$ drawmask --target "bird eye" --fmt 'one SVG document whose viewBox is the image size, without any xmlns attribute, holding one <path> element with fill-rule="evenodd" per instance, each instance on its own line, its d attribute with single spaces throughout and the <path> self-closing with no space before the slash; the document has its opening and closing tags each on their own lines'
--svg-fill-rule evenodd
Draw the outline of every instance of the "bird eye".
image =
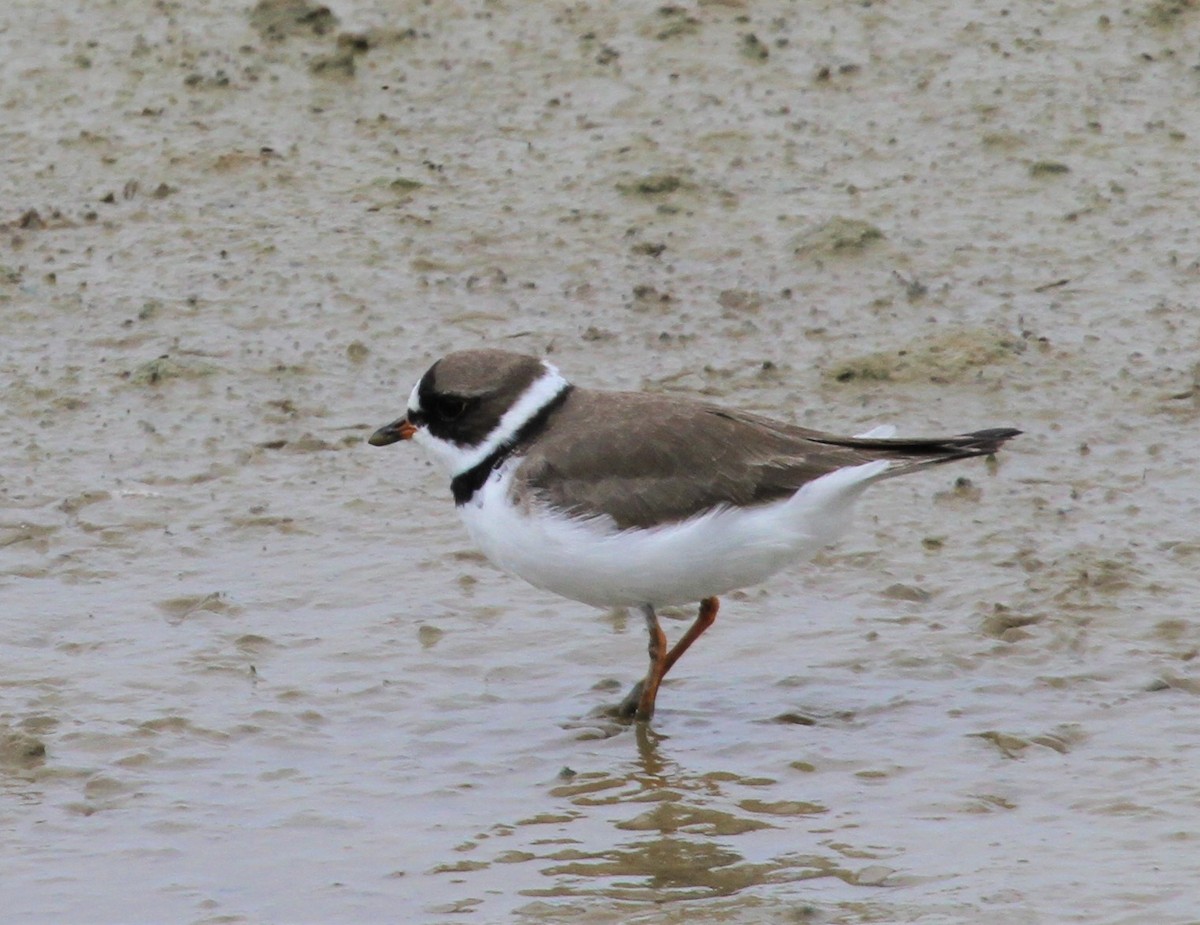
<svg viewBox="0 0 1200 925">
<path fill-rule="evenodd" d="M 436 409 L 438 416 L 447 421 L 452 421 L 460 417 L 465 411 L 467 407 L 467 400 L 456 396 L 440 396 L 436 403 Z"/>
</svg>

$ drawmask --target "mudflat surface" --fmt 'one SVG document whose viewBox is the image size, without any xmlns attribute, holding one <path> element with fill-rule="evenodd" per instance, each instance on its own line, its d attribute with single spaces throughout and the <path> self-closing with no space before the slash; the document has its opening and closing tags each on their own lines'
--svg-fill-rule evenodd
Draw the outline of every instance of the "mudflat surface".
<svg viewBox="0 0 1200 925">
<path fill-rule="evenodd" d="M 1198 186 L 1200 12 L 1191 3 L 1014 5 L 994 2 L 588 4 L 335 2 L 329 15 L 302 3 L 17 2 L 0 14 L 0 873 L 6 917 L 23 922 L 769 922 L 1194 923 L 1200 802 L 1200 652 Z M 979 461 L 881 485 L 864 499 L 856 529 L 836 550 L 725 600 L 718 623 L 672 674 L 651 733 L 614 723 L 603 712 L 645 668 L 641 619 L 562 601 L 493 572 L 466 543 L 443 479 L 410 446 L 370 449 L 364 438 L 400 412 L 414 380 L 442 352 L 485 343 L 546 354 L 580 384 L 685 392 L 846 433 L 889 421 L 912 435 L 1015 425 L 1027 431 L 991 466 Z"/>
</svg>

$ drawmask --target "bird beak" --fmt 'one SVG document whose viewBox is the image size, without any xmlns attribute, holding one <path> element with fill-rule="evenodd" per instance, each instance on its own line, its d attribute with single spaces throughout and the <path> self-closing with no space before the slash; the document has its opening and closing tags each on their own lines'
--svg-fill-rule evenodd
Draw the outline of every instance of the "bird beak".
<svg viewBox="0 0 1200 925">
<path fill-rule="evenodd" d="M 410 440 L 417 431 L 417 427 L 404 416 L 374 431 L 368 441 L 371 446 L 385 446 L 403 440 Z"/>
</svg>

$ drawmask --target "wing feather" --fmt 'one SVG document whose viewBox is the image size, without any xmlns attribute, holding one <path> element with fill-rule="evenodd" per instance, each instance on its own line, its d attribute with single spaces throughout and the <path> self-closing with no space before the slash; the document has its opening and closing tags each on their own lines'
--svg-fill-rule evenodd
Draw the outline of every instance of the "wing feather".
<svg viewBox="0 0 1200 925">
<path fill-rule="evenodd" d="M 791 496 L 804 484 L 837 469 L 879 458 L 879 454 L 857 448 L 816 442 L 818 432 L 701 403 L 639 393 L 606 393 L 577 390 L 560 410 L 560 418 L 530 448 L 516 474 L 515 489 L 582 517 L 610 517 L 619 530 L 687 519 L 722 505 L 756 505 Z"/>
</svg>

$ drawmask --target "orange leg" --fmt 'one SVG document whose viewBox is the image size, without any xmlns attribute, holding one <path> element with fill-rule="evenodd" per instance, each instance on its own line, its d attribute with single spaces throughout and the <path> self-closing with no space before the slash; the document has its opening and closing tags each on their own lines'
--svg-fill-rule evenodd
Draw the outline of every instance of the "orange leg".
<svg viewBox="0 0 1200 925">
<path fill-rule="evenodd" d="M 647 722 L 653 715 L 658 689 L 666 672 L 669 655 L 666 636 L 658 623 L 656 615 L 651 607 L 647 606 L 643 610 L 650 637 L 648 649 L 650 664 L 646 677 L 642 683 L 635 716 L 639 722 Z"/>
<path fill-rule="evenodd" d="M 698 616 L 686 633 L 671 649 L 667 656 L 663 674 L 665 675 L 694 642 L 714 623 L 719 609 L 719 599 L 714 596 L 701 600 Z"/>
<path fill-rule="evenodd" d="M 647 605 L 642 608 L 650 636 L 649 648 L 650 664 L 646 678 L 637 684 L 617 709 L 620 716 L 633 717 L 640 722 L 649 721 L 654 712 L 657 693 L 663 677 L 687 650 L 714 622 L 719 608 L 719 598 L 711 597 L 701 601 L 698 616 L 690 628 L 670 650 L 666 652 L 666 637 L 659 625 L 653 608 Z"/>
</svg>

